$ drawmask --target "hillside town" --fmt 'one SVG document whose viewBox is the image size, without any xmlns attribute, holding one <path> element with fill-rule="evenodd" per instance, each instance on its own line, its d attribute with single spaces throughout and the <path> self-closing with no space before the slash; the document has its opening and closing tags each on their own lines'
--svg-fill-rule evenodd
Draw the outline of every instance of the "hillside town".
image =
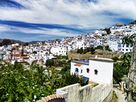
<svg viewBox="0 0 136 102">
<path fill-rule="evenodd" d="M 0 102 L 136 102 L 136 11 L 136 0 L 0 0 L 0 72 Z"/>
<path fill-rule="evenodd" d="M 113 52 L 121 52 L 125 53 L 127 52 L 131 52 L 133 47 L 132 45 L 123 44 L 122 42 L 122 38 L 128 35 L 132 35 L 132 34 L 136 33 L 136 23 L 132 23 L 125 25 L 121 24 L 117 24 L 109 28 L 94 30 L 96 31 L 85 34 L 73 37 L 67 37 L 60 40 L 59 39 L 48 41 L 32 43 L 29 43 L 25 45 L 24 44 L 14 43 L 8 45 L 4 45 L 0 46 L 0 59 L 9 62 L 14 63 L 15 61 L 20 62 L 26 62 L 30 64 L 34 61 L 42 61 L 45 63 L 47 59 L 51 59 L 55 57 L 56 56 L 65 56 L 67 55 L 69 51 L 78 49 L 82 48 L 84 49 L 90 47 L 95 47 L 99 46 L 108 45 Z"/>
<path fill-rule="evenodd" d="M 24 42 L 7 39 L 1 40 L 0 47 L 0 52 L 1 68 L 9 68 L 7 71 L 3 70 L 2 74 L 10 73 L 11 68 L 15 68 L 19 73 L 27 70 L 30 76 L 30 77 L 26 76 L 22 76 L 22 78 L 28 78 L 25 83 L 29 83 L 32 80 L 37 81 L 37 85 L 30 84 L 33 90 L 34 97 L 29 98 L 34 100 L 34 102 L 38 101 L 39 102 L 108 102 L 112 100 L 117 102 L 129 102 L 132 97 L 135 99 L 134 91 L 131 91 L 131 89 L 135 84 L 135 62 L 130 62 L 131 58 L 127 55 L 131 54 L 129 52 L 133 53 L 135 51 L 133 42 L 128 43 L 124 43 L 124 39 L 128 41 L 127 37 L 132 35 L 132 40 L 136 40 L 133 36 L 136 32 L 136 23 L 134 22 L 125 25 L 121 24 L 117 24 L 111 27 L 103 29 L 99 29 L 89 33 L 73 37 L 66 37 L 60 40 L 60 39 L 45 41 L 40 41 L 30 42 L 24 43 Z M 40 91 L 41 85 L 44 89 L 39 93 L 45 93 L 42 95 L 36 95 L 35 89 L 36 91 L 38 86 Z M 102 55 L 99 53 L 93 50 L 100 47 L 105 48 L 105 49 L 102 49 Z M 116 101 L 119 98 L 120 98 L 117 91 L 119 91 L 123 101 Z M 112 89 L 115 84 L 119 85 L 116 89 Z M 71 52 L 75 57 L 72 58 L 70 55 Z M 105 57 L 109 54 L 114 56 L 110 57 Z M 108 46 L 108 53 L 106 52 L 106 46 Z M 20 70 L 19 66 L 22 66 L 23 70 Z M 84 56 L 87 56 L 87 58 L 80 58 Z M 124 75 L 129 74 L 127 78 Z M 34 79 L 38 77 L 38 81 Z M 120 92 L 127 93 L 126 95 Z M 129 64 L 132 63 L 133 67 Z M 49 85 L 51 88 L 46 87 Z M 94 57 L 90 57 L 91 54 Z M 128 56 L 129 58 L 125 57 L 123 56 Z M 122 66 L 116 66 L 120 64 Z M 122 78 L 126 78 L 124 81 Z M 7 64 L 9 67 L 6 66 L 6 62 Z M 126 80 L 131 80 L 131 82 Z M 129 99 L 129 94 L 131 96 Z M 16 78 L 20 77 L 20 75 L 17 77 Z M 16 74 L 16 70 L 14 73 Z M 118 97 L 114 97 L 117 95 Z M 30 69 L 33 68 L 33 70 Z M 126 85 L 129 84 L 129 86 Z"/>
</svg>

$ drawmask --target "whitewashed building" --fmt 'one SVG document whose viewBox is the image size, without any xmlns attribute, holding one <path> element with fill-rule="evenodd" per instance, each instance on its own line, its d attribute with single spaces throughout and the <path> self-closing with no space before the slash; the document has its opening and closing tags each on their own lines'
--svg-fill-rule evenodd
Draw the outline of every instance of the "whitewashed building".
<svg viewBox="0 0 136 102">
<path fill-rule="evenodd" d="M 85 41 L 83 40 L 78 40 L 72 44 L 72 48 L 74 49 L 78 49 L 83 48 L 84 50 L 85 46 Z"/>
<path fill-rule="evenodd" d="M 120 40 L 116 37 L 118 36 L 113 35 L 109 35 L 107 41 L 107 43 L 112 51 L 118 51 L 118 43 Z"/>
<path fill-rule="evenodd" d="M 53 55 L 57 55 L 60 56 L 58 55 L 66 56 L 68 51 L 68 47 L 66 46 L 55 46 L 51 48 L 50 51 Z"/>
<path fill-rule="evenodd" d="M 72 76 L 74 74 L 81 76 L 83 76 L 83 78 L 88 79 L 88 81 L 97 83 L 102 84 L 111 84 L 113 80 L 113 61 L 111 59 L 103 58 L 93 58 L 95 59 L 85 60 L 81 60 L 79 61 L 75 60 L 71 62 L 71 72 Z"/>
<path fill-rule="evenodd" d="M 118 51 L 125 53 L 130 52 L 132 51 L 133 47 L 132 45 L 122 44 L 118 44 Z"/>
</svg>

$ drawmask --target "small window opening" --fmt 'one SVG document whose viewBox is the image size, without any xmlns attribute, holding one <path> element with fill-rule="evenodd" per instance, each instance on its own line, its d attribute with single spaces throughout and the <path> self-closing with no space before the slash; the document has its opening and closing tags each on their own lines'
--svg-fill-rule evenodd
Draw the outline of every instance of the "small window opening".
<svg viewBox="0 0 136 102">
<path fill-rule="evenodd" d="M 94 72 L 96 76 L 98 74 L 98 70 L 95 69 Z"/>
</svg>

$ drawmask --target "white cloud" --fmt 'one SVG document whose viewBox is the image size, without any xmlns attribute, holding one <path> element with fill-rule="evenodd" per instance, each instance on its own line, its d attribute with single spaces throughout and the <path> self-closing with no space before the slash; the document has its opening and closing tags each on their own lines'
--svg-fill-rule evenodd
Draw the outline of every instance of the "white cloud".
<svg viewBox="0 0 136 102">
<path fill-rule="evenodd" d="M 0 17 L 4 19 L 18 20 L 31 22 L 48 23 L 61 23 L 66 24 L 73 23 L 77 23 L 80 25 L 86 25 L 86 24 L 91 17 L 92 20 L 89 22 L 91 23 L 91 21 L 97 20 L 97 19 L 100 15 L 97 13 L 100 13 L 106 10 L 111 12 L 120 14 L 125 17 L 136 18 L 136 14 L 135 10 L 136 8 L 136 4 L 135 0 L 99 0 L 98 3 L 94 4 L 95 3 L 81 4 L 80 2 L 68 3 L 63 1 L 65 0 L 25 0 L 27 1 L 21 0 L 16 0 L 29 9 L 24 10 L 0 9 L 1 14 Z M 102 16 L 101 16 L 100 18 L 107 18 Z M 85 24 L 81 24 L 81 23 L 85 23 Z M 89 19 L 84 19 L 87 18 Z M 95 18 L 96 16 L 97 18 Z"/>
<path fill-rule="evenodd" d="M 6 31 L 10 30 L 10 27 L 6 26 L 4 26 L 0 25 L 0 32 L 5 31 Z"/>
<path fill-rule="evenodd" d="M 103 27 L 111 25 L 115 23 L 118 23 L 113 19 L 119 18 L 123 18 L 136 19 L 136 11 L 135 13 L 136 7 L 136 1 L 134 0 L 98 0 L 98 2 L 96 3 L 85 3 L 77 2 L 81 0 L 77 0 L 74 2 L 65 2 L 69 0 L 15 0 L 25 6 L 28 9 L 22 9 L 20 10 L 8 8 L 0 8 L 0 19 L 4 20 L 8 20 L 21 21 L 35 23 L 39 23 L 46 24 L 44 23 L 53 24 L 60 24 L 75 25 L 79 25 L 80 27 L 87 28 L 92 28 Z M 50 29 L 46 30 L 39 31 L 35 30 L 30 32 L 38 32 L 42 33 L 46 32 L 50 34 L 54 34 L 62 35 L 64 32 L 56 30 L 48 30 Z M 106 11 L 112 13 L 118 14 L 119 15 L 111 16 L 103 14 Z"/>
<path fill-rule="evenodd" d="M 72 33 L 68 32 L 66 31 L 68 30 L 64 30 L 52 29 L 44 28 L 37 30 L 39 29 L 35 29 L 23 28 L 17 27 L 4 25 L 0 25 L 0 31 L 2 35 L 2 32 L 8 32 L 6 31 L 11 32 L 17 32 L 18 33 L 19 32 L 29 34 L 36 34 L 51 35 L 55 35 L 63 37 L 61 36 L 65 37 L 70 36 L 75 36 L 75 33 L 70 32 Z"/>
</svg>

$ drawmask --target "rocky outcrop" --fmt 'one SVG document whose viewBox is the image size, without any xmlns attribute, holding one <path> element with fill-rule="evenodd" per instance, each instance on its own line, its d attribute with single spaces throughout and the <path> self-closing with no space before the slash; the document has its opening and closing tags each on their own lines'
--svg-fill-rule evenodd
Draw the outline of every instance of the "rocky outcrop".
<svg viewBox="0 0 136 102">
<path fill-rule="evenodd" d="M 130 102 L 131 98 L 132 98 L 132 94 L 131 91 L 133 86 L 136 86 L 136 42 L 133 48 L 133 53 L 131 61 L 131 67 L 130 67 L 128 75 L 129 81 L 128 87 L 129 89 L 128 94 L 129 92 L 128 97 L 128 102 Z"/>
<path fill-rule="evenodd" d="M 136 85 L 136 42 L 133 49 L 133 53 L 131 63 L 131 68 L 130 68 L 128 76 L 130 81 L 132 82 L 132 85 Z"/>
</svg>

